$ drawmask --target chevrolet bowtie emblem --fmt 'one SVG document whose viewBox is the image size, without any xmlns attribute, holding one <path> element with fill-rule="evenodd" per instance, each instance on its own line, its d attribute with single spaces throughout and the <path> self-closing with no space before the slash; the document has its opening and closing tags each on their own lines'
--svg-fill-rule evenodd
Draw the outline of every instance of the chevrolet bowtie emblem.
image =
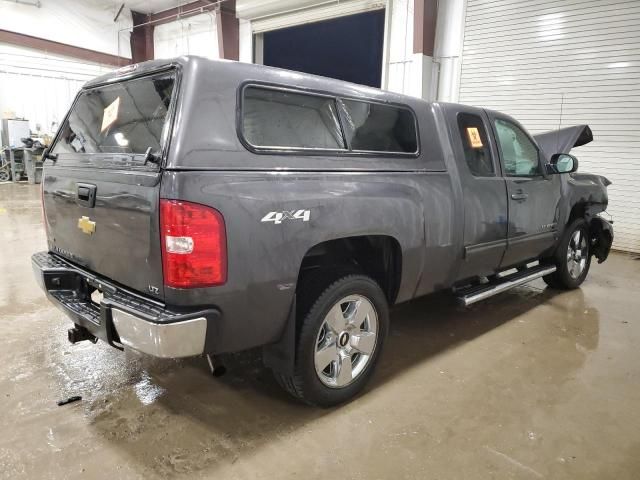
<svg viewBox="0 0 640 480">
<path fill-rule="evenodd" d="M 82 230 L 82 232 L 88 235 L 92 235 L 95 231 L 96 227 L 96 223 L 95 222 L 90 220 L 90 218 L 86 216 L 82 216 L 78 221 L 78 225 L 77 223 L 78 228 Z"/>
</svg>

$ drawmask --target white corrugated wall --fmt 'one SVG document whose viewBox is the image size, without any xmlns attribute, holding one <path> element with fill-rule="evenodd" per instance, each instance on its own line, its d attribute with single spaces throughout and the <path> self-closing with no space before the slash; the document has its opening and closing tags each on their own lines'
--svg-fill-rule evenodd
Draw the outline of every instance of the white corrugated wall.
<svg viewBox="0 0 640 480">
<path fill-rule="evenodd" d="M 609 212 L 614 218 L 615 239 L 613 248 L 640 253 L 640 0 L 467 0 L 465 30 L 460 87 L 460 102 L 499 110 L 516 117 L 533 133 L 556 129 L 560 125 L 590 124 L 595 139 L 591 144 L 572 150 L 580 160 L 580 171 L 605 175 L 614 183 L 609 188 Z"/>
</svg>

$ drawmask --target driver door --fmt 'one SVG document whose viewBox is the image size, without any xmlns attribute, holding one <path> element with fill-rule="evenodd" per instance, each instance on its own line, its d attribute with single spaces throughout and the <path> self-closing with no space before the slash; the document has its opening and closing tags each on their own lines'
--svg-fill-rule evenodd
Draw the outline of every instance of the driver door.
<svg viewBox="0 0 640 480">
<path fill-rule="evenodd" d="M 504 268 L 537 259 L 554 245 L 557 239 L 560 202 L 560 180 L 558 175 L 547 175 L 544 168 L 545 158 L 535 142 L 522 126 L 510 117 L 488 111 L 495 136 L 507 190 L 508 212 L 508 223 L 507 246 L 501 265 Z"/>
</svg>

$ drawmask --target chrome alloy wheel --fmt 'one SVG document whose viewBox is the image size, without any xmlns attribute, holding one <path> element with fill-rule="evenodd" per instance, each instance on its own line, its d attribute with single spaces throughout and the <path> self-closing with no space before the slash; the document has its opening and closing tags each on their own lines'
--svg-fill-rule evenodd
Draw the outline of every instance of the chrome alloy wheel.
<svg viewBox="0 0 640 480">
<path fill-rule="evenodd" d="M 353 382 L 364 370 L 372 356 L 377 344 L 378 316 L 372 302 L 362 295 L 349 295 L 337 302 L 326 315 L 316 338 L 316 345 L 314 357 L 315 370 L 321 382 L 325 385 L 332 388 L 342 388 Z"/>
<path fill-rule="evenodd" d="M 570 276 L 574 279 L 578 279 L 583 272 L 585 268 L 588 257 L 588 249 L 587 238 L 579 228 L 572 235 L 568 245 L 567 254 L 567 268 Z"/>
</svg>

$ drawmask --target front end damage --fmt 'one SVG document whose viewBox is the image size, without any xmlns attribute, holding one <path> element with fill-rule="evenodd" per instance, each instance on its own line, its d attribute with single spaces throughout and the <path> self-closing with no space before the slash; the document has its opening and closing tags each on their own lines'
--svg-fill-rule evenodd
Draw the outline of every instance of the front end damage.
<svg viewBox="0 0 640 480">
<path fill-rule="evenodd" d="M 607 188 L 612 182 L 604 176 L 585 173 L 571 173 L 568 181 L 569 189 L 568 193 L 571 210 L 570 218 L 575 218 L 574 215 L 583 216 L 589 224 L 591 235 L 591 252 L 601 264 L 607 259 L 613 242 L 613 221 L 608 221 L 601 217 L 601 213 L 605 212 L 608 205 L 608 197 Z M 569 153 L 573 148 L 585 145 L 593 141 L 593 135 L 589 125 L 577 125 L 543 133 L 534 136 L 536 141 L 548 158 L 557 153 Z"/>
<path fill-rule="evenodd" d="M 573 173 L 569 179 L 570 191 L 570 204 L 574 206 L 573 210 L 577 209 L 588 223 L 591 235 L 591 252 L 597 259 L 600 264 L 607 259 L 613 242 L 613 221 L 602 217 L 608 207 L 608 197 L 607 188 L 611 183 L 607 178 L 599 175 L 580 173 Z"/>
<path fill-rule="evenodd" d="M 613 240 L 613 228 L 612 223 L 598 216 L 594 216 L 589 222 L 591 238 L 591 252 L 597 259 L 599 263 L 605 262 L 609 254 Z"/>
</svg>

